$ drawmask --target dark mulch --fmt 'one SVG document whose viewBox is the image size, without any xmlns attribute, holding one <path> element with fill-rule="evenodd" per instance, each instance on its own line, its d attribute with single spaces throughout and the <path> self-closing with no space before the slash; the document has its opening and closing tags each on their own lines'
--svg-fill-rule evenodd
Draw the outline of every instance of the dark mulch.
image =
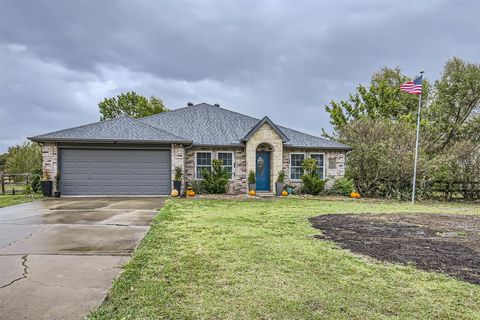
<svg viewBox="0 0 480 320">
<path fill-rule="evenodd" d="M 366 255 L 384 261 L 406 264 L 410 263 L 423 270 L 441 272 L 470 283 L 480 284 L 480 217 L 457 215 L 423 214 L 386 214 L 382 215 L 364 214 L 360 215 L 348 214 L 329 214 L 311 218 L 310 222 L 323 233 L 315 238 L 331 240 L 337 243 L 343 248 L 359 254 Z"/>
</svg>

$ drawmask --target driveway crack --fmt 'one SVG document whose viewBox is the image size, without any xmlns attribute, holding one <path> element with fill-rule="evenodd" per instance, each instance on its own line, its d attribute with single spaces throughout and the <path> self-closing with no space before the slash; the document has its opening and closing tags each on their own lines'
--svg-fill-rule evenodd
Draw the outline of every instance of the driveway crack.
<svg viewBox="0 0 480 320">
<path fill-rule="evenodd" d="M 10 286 L 16 282 L 27 278 L 28 274 L 28 267 L 27 262 L 28 254 L 26 254 L 21 257 L 23 269 L 23 272 L 22 276 L 12 280 L 11 282 L 0 287 L 0 289 Z"/>
</svg>

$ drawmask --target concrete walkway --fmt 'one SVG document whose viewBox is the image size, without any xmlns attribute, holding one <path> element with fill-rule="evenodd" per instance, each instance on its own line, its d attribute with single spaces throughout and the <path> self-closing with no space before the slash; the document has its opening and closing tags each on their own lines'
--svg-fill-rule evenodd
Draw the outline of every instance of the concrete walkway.
<svg viewBox="0 0 480 320">
<path fill-rule="evenodd" d="M 34 202 L 0 209 L 0 319 L 82 319 L 93 309 L 99 306 L 105 297 L 113 281 L 118 275 L 122 267 L 147 231 L 151 221 L 165 200 L 161 198 L 69 198 Z"/>
</svg>

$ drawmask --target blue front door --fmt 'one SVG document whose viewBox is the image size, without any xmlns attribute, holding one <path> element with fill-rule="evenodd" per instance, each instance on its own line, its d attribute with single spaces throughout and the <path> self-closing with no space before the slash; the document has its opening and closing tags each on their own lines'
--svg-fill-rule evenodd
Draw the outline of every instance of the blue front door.
<svg viewBox="0 0 480 320">
<path fill-rule="evenodd" d="M 270 191 L 270 152 L 266 151 L 257 151 L 256 154 L 256 187 L 257 191 Z"/>
</svg>

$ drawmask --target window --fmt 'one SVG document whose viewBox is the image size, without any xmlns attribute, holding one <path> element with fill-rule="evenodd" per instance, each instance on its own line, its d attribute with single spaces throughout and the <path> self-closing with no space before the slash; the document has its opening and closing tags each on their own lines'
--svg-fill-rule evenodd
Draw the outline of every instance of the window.
<svg viewBox="0 0 480 320">
<path fill-rule="evenodd" d="M 329 163 L 328 168 L 334 170 L 336 169 L 336 158 L 329 158 Z"/>
<path fill-rule="evenodd" d="M 305 154 L 295 153 L 291 153 L 290 156 L 290 179 L 295 180 L 300 180 L 303 173 L 302 163 L 305 157 Z"/>
<path fill-rule="evenodd" d="M 316 160 L 317 164 L 317 172 L 321 180 L 322 179 L 324 178 L 324 154 L 313 153 L 309 155 L 311 158 Z"/>
<path fill-rule="evenodd" d="M 202 171 L 204 169 L 211 171 L 211 164 L 212 156 L 211 152 L 197 152 L 196 155 L 196 177 L 197 179 L 201 179 L 203 178 Z"/>
<path fill-rule="evenodd" d="M 223 162 L 222 165 L 222 166 L 229 174 L 229 179 L 232 179 L 233 177 L 233 152 L 218 152 L 217 154 L 217 158 Z"/>
</svg>

